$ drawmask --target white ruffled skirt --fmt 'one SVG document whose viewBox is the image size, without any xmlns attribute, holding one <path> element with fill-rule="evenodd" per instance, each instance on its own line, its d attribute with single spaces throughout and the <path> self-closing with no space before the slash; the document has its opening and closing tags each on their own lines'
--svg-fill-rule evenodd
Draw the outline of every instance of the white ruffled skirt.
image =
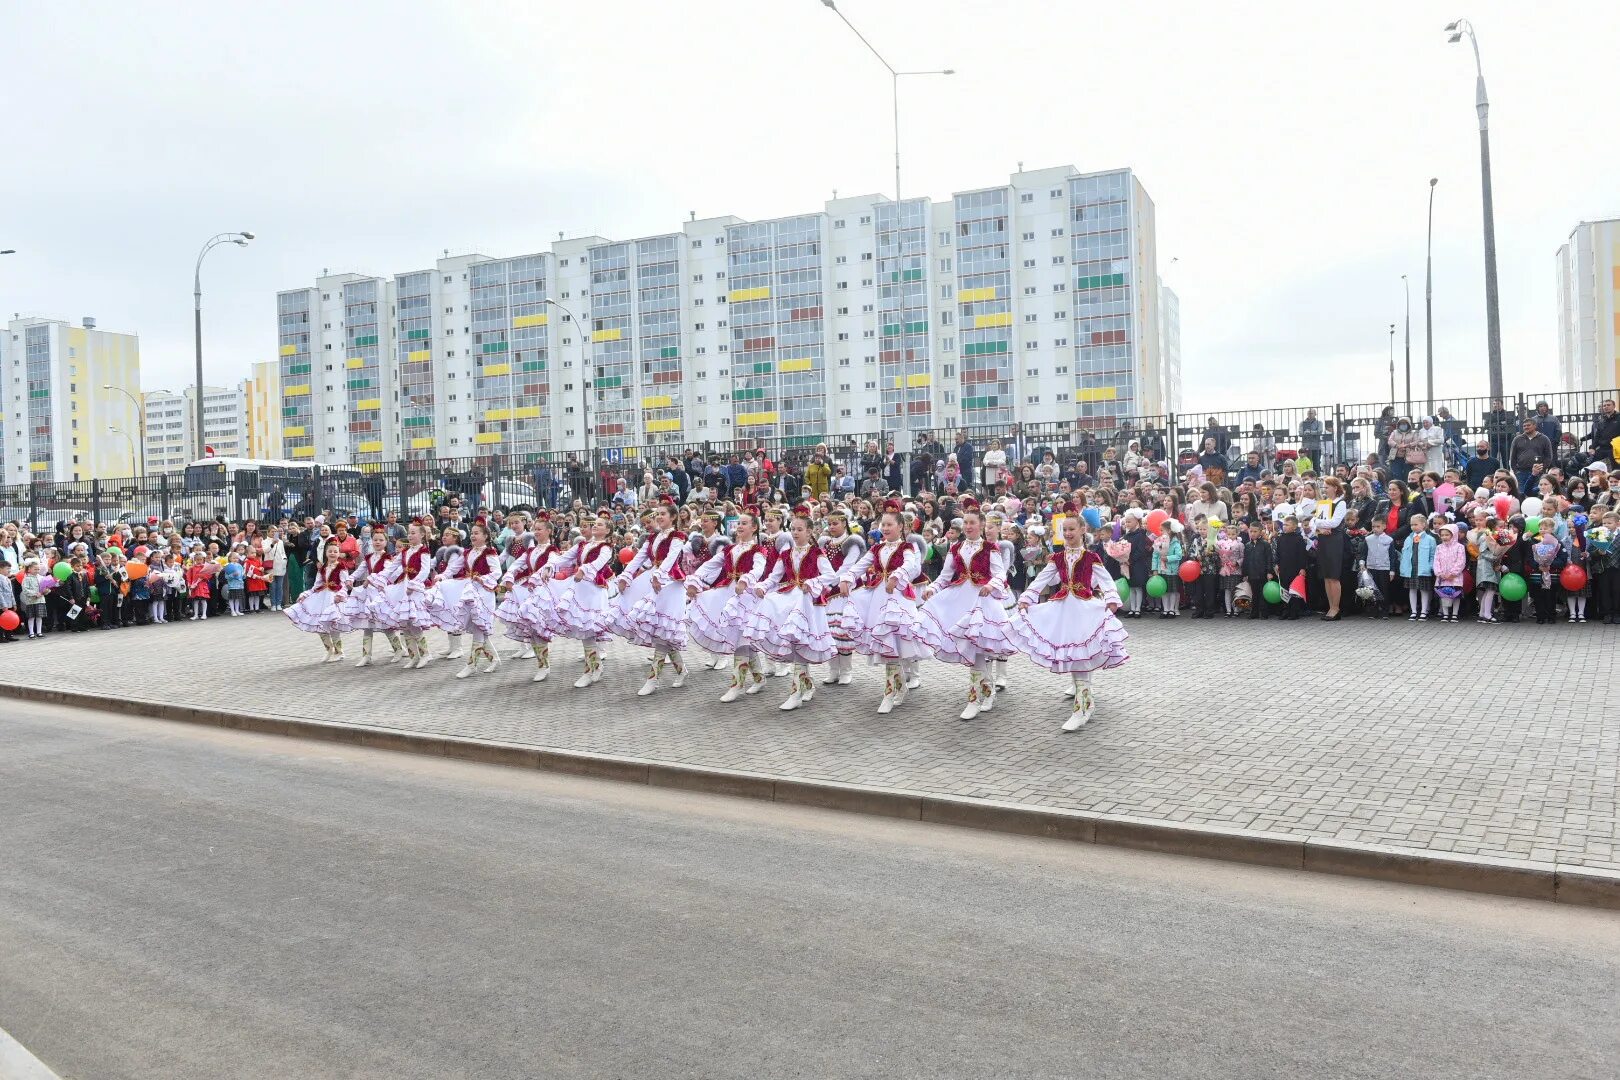
<svg viewBox="0 0 1620 1080">
<path fill-rule="evenodd" d="M 972 666 L 981 661 L 1007 658 L 1019 651 L 1019 644 L 1013 639 L 1007 611 L 1002 600 L 992 595 L 980 596 L 976 585 L 965 583 L 944 588 L 921 606 L 922 617 L 940 643 L 935 657 L 944 662 Z"/>
<path fill-rule="evenodd" d="M 744 631 L 744 637 L 756 650 L 776 661 L 809 664 L 827 663 L 837 654 L 837 646 L 830 629 L 826 609 L 815 604 L 813 597 L 798 588 L 785 592 L 771 592 L 759 601 Z"/>
<path fill-rule="evenodd" d="M 684 581 L 672 581 L 656 591 L 652 588 L 653 574 L 645 573 L 632 580 L 623 590 L 612 606 L 611 627 L 613 633 L 627 641 L 645 647 L 678 651 L 687 647 L 687 603 Z"/>
<path fill-rule="evenodd" d="M 437 604 L 436 585 L 419 588 L 402 582 L 385 586 L 377 617 L 391 629 L 418 632 L 424 632 L 437 626 L 434 611 Z"/>
<path fill-rule="evenodd" d="M 1014 638 L 1034 663 L 1050 671 L 1063 674 L 1086 673 L 1120 666 L 1130 659 L 1123 646 L 1130 635 L 1102 601 L 1066 597 L 1035 604 L 1029 610 L 1014 611 L 1011 624 Z"/>
<path fill-rule="evenodd" d="M 839 616 L 839 628 L 854 650 L 867 656 L 874 662 L 908 661 L 926 658 L 935 654 L 941 644 L 930 624 L 923 619 L 916 600 L 907 598 L 899 589 L 891 592 L 880 586 L 852 590 Z"/>
<path fill-rule="evenodd" d="M 323 589 L 308 592 L 294 604 L 285 608 L 284 612 L 295 627 L 304 632 L 322 634 L 343 634 L 350 629 L 334 591 Z"/>
<path fill-rule="evenodd" d="M 731 585 L 703 590 L 688 604 L 687 621 L 690 637 L 707 650 L 718 655 L 734 655 L 740 649 L 747 651 L 755 646 L 745 637 L 749 623 L 762 601 L 749 588 L 739 595 Z"/>
<path fill-rule="evenodd" d="M 374 587 L 362 584 L 356 587 L 340 605 L 340 610 L 350 630 L 361 631 L 388 631 L 394 629 L 387 609 L 383 586 Z"/>
<path fill-rule="evenodd" d="M 558 598 L 555 604 L 554 635 L 589 642 L 604 642 L 610 639 L 610 602 L 608 589 L 589 580 L 575 581 L 570 580 L 559 584 Z"/>
</svg>

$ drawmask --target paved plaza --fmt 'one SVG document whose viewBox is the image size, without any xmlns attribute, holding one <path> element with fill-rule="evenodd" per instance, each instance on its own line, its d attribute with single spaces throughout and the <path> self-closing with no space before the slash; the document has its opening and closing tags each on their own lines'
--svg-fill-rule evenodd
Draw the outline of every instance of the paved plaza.
<svg viewBox="0 0 1620 1080">
<path fill-rule="evenodd" d="M 0 681 L 268 715 L 367 724 L 396 729 L 801 778 L 1428 850 L 1620 869 L 1617 775 L 1620 770 L 1620 720 L 1610 703 L 1620 631 L 1604 628 L 1375 623 L 1135 621 L 1126 668 L 1097 675 L 1098 711 L 1081 733 L 1057 731 L 1068 710 L 1059 679 L 1018 660 L 994 711 L 968 724 L 958 720 L 965 678 L 961 669 L 926 663 L 923 686 L 887 718 L 875 715 L 882 675 L 860 664 L 850 687 L 820 687 L 813 703 L 793 713 L 779 712 L 787 680 L 769 679 L 765 692 L 721 705 L 727 673 L 693 670 L 686 687 L 635 697 L 646 670 L 639 650 L 613 643 L 601 683 L 588 691 L 571 688 L 580 668 L 576 642 L 557 643 L 551 681 L 532 685 L 533 661 L 508 661 L 495 673 L 457 681 L 458 662 L 439 660 L 420 672 L 385 665 L 355 671 L 360 637 L 350 635 L 346 663 L 322 665 L 320 645 L 277 614 L 59 636 L 0 648 Z"/>
</svg>

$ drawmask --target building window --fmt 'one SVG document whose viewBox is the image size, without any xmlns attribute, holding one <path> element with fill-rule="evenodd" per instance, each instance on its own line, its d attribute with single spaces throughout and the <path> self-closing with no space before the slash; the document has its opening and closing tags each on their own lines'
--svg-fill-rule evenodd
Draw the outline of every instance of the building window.
<svg viewBox="0 0 1620 1080">
<path fill-rule="evenodd" d="M 949 336 L 942 339 L 942 350 L 948 352 L 955 351 L 956 346 L 954 337 Z"/>
<path fill-rule="evenodd" d="M 1033 350 L 1038 348 L 1038 341 L 1032 340 L 1026 342 L 1025 346 L 1026 350 Z"/>
<path fill-rule="evenodd" d="M 1053 286 L 1053 292 L 1066 292 L 1066 285 L 1062 283 L 1058 283 Z"/>
<path fill-rule="evenodd" d="M 943 377 L 950 378 L 955 376 L 955 364 L 944 364 L 942 367 L 942 371 Z"/>
<path fill-rule="evenodd" d="M 1035 259 L 1027 259 L 1023 261 L 1023 268 L 1030 269 L 1035 267 L 1036 263 Z"/>
<path fill-rule="evenodd" d="M 700 273 L 693 276 L 693 282 L 702 282 L 704 279 L 704 275 Z"/>
<path fill-rule="evenodd" d="M 839 367 L 850 367 L 850 360 L 847 356 L 839 359 Z"/>
<path fill-rule="evenodd" d="M 871 261 L 873 257 L 873 253 L 867 252 L 862 254 L 862 261 Z"/>
<path fill-rule="evenodd" d="M 1069 401 L 1069 394 L 1065 393 L 1061 393 L 1057 395 L 1057 402 L 1065 402 Z"/>
<path fill-rule="evenodd" d="M 860 225 L 869 225 L 871 222 L 871 215 L 862 215 L 859 220 Z"/>
<path fill-rule="evenodd" d="M 836 283 L 836 288 L 839 290 L 846 290 L 848 286 L 846 281 L 841 281 Z"/>
<path fill-rule="evenodd" d="M 698 346 L 695 350 L 695 355 L 706 355 L 706 348 L 702 346 Z"/>
<path fill-rule="evenodd" d="M 834 228 L 840 229 L 845 227 L 846 223 L 844 219 L 835 219 L 834 224 Z"/>
<path fill-rule="evenodd" d="M 1052 265 L 1063 265 L 1066 260 L 1064 256 L 1059 255 L 1052 258 Z"/>
<path fill-rule="evenodd" d="M 1026 377 L 1033 378 L 1038 378 L 1040 374 L 1040 368 L 1030 368 L 1026 370 Z"/>
<path fill-rule="evenodd" d="M 851 384 L 845 383 L 839 385 L 839 391 L 845 393 L 849 392 L 851 388 Z"/>
<path fill-rule="evenodd" d="M 952 287 L 949 285 L 942 285 L 940 288 L 940 299 L 948 300 L 952 298 Z"/>
<path fill-rule="evenodd" d="M 1033 203 L 1033 193 L 1029 193 L 1021 193 L 1020 200 L 1023 203 Z"/>
<path fill-rule="evenodd" d="M 938 233 L 938 246 L 950 246 L 952 238 L 949 230 L 943 230 Z"/>
<path fill-rule="evenodd" d="M 1064 195 L 1062 189 L 1051 189 L 1049 193 L 1051 198 L 1060 198 Z"/>
<path fill-rule="evenodd" d="M 1054 314 L 1054 319 L 1060 321 L 1065 320 L 1069 317 L 1066 311 L 1056 311 Z"/>
<path fill-rule="evenodd" d="M 862 280 L 862 287 L 871 287 L 873 284 L 873 279 L 867 278 Z"/>
<path fill-rule="evenodd" d="M 869 406 L 865 410 L 865 414 L 870 416 L 877 414 L 877 408 Z"/>
<path fill-rule="evenodd" d="M 1054 347 L 1065 347 L 1069 344 L 1067 338 L 1058 338 L 1054 340 Z"/>
<path fill-rule="evenodd" d="M 1024 316 L 1024 322 L 1030 324 L 1036 323 L 1038 319 L 1037 315 L 1033 313 L 1029 313 Z"/>
<path fill-rule="evenodd" d="M 1064 228 L 1053 228 L 1050 233 L 1051 237 L 1062 237 L 1064 234 Z"/>
<path fill-rule="evenodd" d="M 851 410 L 846 408 L 840 410 L 840 416 L 846 418 L 851 416 Z"/>
<path fill-rule="evenodd" d="M 702 247 L 702 243 L 701 239 L 695 239 L 691 241 L 691 248 L 698 249 Z"/>
<path fill-rule="evenodd" d="M 848 307 L 840 307 L 836 309 L 836 314 L 840 316 L 847 316 L 849 312 Z"/>
<path fill-rule="evenodd" d="M 1026 286 L 1023 291 L 1023 294 L 1027 296 L 1031 296 L 1036 294 L 1036 287 L 1032 286 Z"/>
<path fill-rule="evenodd" d="M 846 341 L 850 338 L 847 332 L 840 332 L 837 336 L 837 341 Z"/>
<path fill-rule="evenodd" d="M 864 304 L 862 307 L 862 313 L 872 313 L 874 310 L 874 305 L 870 304 Z"/>
<path fill-rule="evenodd" d="M 939 261 L 939 270 L 943 273 L 950 273 L 952 270 L 952 259 L 948 258 L 941 258 Z"/>
<path fill-rule="evenodd" d="M 841 255 L 835 256 L 835 264 L 842 265 L 847 263 L 847 256 Z"/>
<path fill-rule="evenodd" d="M 868 329 L 863 332 L 863 338 L 870 339 L 874 337 L 875 333 L 872 329 Z"/>
<path fill-rule="evenodd" d="M 1026 404 L 1032 405 L 1039 404 L 1040 400 L 1039 395 L 1029 395 L 1026 399 Z"/>
<path fill-rule="evenodd" d="M 1022 240 L 1027 242 L 1034 240 L 1035 236 L 1032 231 L 1022 233 Z"/>
<path fill-rule="evenodd" d="M 694 330 L 701 331 L 705 329 L 706 324 L 702 323 L 695 323 L 694 326 Z"/>
</svg>

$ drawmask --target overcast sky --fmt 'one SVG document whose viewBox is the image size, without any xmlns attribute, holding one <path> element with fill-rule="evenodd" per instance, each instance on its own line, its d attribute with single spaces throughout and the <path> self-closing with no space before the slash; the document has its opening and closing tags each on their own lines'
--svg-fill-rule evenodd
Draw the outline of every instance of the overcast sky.
<svg viewBox="0 0 1620 1080">
<path fill-rule="evenodd" d="M 629 238 L 673 230 L 688 213 L 767 217 L 818 209 L 825 198 L 892 188 L 888 76 L 820 0 L 691 0 L 687 3 L 391 0 L 176 5 L 55 1 L 8 4 L 6 168 L 0 170 L 0 248 L 0 307 L 139 332 L 146 389 L 179 388 L 191 380 L 190 276 L 197 250 L 212 233 L 247 228 L 261 239 L 210 254 L 204 277 L 209 382 L 237 381 L 251 361 L 275 357 L 274 292 L 311 283 L 321 269 L 386 274 L 427 267 L 443 251 L 512 255 L 543 249 L 559 232 Z M 1439 394 L 1484 394 L 1486 385 L 1479 167 L 1472 55 L 1440 30 L 1459 11 L 1419 1 L 1352 5 L 1342 20 L 1297 4 L 1080 5 L 1068 0 L 843 0 L 841 8 L 899 68 L 955 67 L 957 76 L 902 85 L 905 191 L 935 197 L 1001 182 L 1017 167 L 1134 168 L 1158 206 L 1160 270 L 1181 297 L 1186 406 L 1192 409 L 1380 400 L 1388 395 L 1388 323 L 1403 323 L 1402 272 L 1412 275 L 1414 384 L 1422 396 L 1424 232 L 1428 177 L 1440 177 L 1435 213 L 1435 365 Z M 1505 368 L 1509 391 L 1556 388 L 1554 252 L 1579 220 L 1620 215 L 1620 141 L 1614 93 L 1620 6 L 1595 3 L 1474 3 L 1490 91 Z"/>
</svg>

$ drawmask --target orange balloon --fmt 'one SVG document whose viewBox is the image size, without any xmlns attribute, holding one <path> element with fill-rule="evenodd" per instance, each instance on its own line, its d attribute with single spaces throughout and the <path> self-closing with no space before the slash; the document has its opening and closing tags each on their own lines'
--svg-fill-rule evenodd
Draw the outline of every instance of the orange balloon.
<svg viewBox="0 0 1620 1080">
<path fill-rule="evenodd" d="M 138 580 L 146 576 L 148 572 L 148 568 L 145 563 L 138 561 L 130 561 L 125 566 L 127 577 L 131 580 Z"/>
</svg>

